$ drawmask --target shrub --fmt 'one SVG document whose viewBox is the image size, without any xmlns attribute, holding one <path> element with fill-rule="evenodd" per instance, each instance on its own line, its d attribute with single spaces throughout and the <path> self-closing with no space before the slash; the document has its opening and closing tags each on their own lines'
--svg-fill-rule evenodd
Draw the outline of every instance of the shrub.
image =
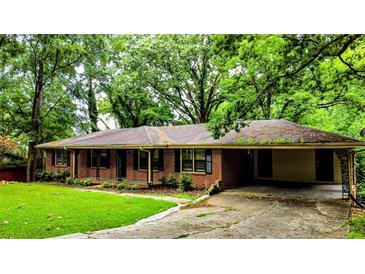
<svg viewBox="0 0 365 274">
<path fill-rule="evenodd" d="M 117 184 L 116 187 L 116 188 L 120 189 L 124 189 L 126 187 L 125 183 L 121 182 Z"/>
<path fill-rule="evenodd" d="M 83 179 L 85 180 L 81 180 L 81 184 L 84 186 L 92 186 L 93 184 L 93 182 L 89 179 Z"/>
<path fill-rule="evenodd" d="M 170 175 L 167 179 L 163 177 L 163 178 L 164 179 L 160 180 L 163 186 L 165 187 L 172 188 L 176 188 L 177 186 L 177 178 L 174 174 Z"/>
<path fill-rule="evenodd" d="M 112 185 L 108 182 L 103 182 L 102 184 L 102 188 L 112 188 Z"/>
<path fill-rule="evenodd" d="M 66 184 L 72 185 L 77 183 L 75 179 L 71 177 L 67 177 L 65 181 Z"/>
<path fill-rule="evenodd" d="M 66 178 L 70 176 L 70 175 L 69 171 L 61 172 L 48 172 L 42 171 L 37 174 L 38 179 L 42 181 L 61 181 L 66 180 Z"/>
<path fill-rule="evenodd" d="M 131 189 L 134 190 L 138 190 L 139 188 L 137 184 L 133 184 L 135 185 L 131 186 Z"/>
<path fill-rule="evenodd" d="M 130 190 L 133 188 L 129 185 L 125 185 L 125 189 Z"/>
<path fill-rule="evenodd" d="M 187 175 L 183 173 L 181 173 L 179 177 L 179 181 L 178 186 L 179 189 L 185 191 L 189 191 L 193 189 L 193 184 L 192 177 Z"/>
</svg>

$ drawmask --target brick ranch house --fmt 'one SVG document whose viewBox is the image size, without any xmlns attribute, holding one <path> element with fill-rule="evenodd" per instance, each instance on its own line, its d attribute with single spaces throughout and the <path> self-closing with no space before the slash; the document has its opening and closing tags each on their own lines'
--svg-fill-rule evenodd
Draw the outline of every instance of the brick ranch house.
<svg viewBox="0 0 365 274">
<path fill-rule="evenodd" d="M 101 131 L 68 139 L 41 144 L 36 147 L 45 150 L 45 170 L 56 172 L 69 171 L 73 178 L 92 178 L 96 180 L 113 180 L 122 179 L 153 184 L 159 183 L 160 178 L 183 172 L 192 176 L 196 188 L 207 188 L 219 180 L 223 188 L 233 188 L 260 181 L 298 182 L 332 184 L 342 184 L 343 194 L 348 195 L 349 192 L 355 195 L 354 147 L 365 146 L 364 142 L 331 133 L 310 128 L 284 120 L 258 120 L 252 122 L 238 132 L 232 131 L 220 139 L 213 139 L 204 124 L 154 127 L 148 126 Z"/>
</svg>

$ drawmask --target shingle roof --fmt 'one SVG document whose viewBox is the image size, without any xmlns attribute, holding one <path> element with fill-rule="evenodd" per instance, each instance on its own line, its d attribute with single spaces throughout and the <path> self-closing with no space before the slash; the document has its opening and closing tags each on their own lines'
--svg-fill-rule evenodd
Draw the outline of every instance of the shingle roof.
<svg viewBox="0 0 365 274">
<path fill-rule="evenodd" d="M 38 145 L 37 148 L 46 148 L 101 147 L 116 146 L 120 147 L 147 146 L 189 146 L 208 145 L 217 146 L 222 145 L 249 146 L 282 145 L 331 144 L 351 147 L 358 146 L 365 146 L 365 143 L 352 138 L 345 137 L 340 135 L 314 129 L 284 120 L 258 120 L 251 122 L 245 127 L 238 132 L 232 131 L 219 139 L 212 138 L 205 124 L 153 127 L 149 126 L 145 126 L 134 128 L 130 128 L 107 130 L 67 139 Z"/>
</svg>

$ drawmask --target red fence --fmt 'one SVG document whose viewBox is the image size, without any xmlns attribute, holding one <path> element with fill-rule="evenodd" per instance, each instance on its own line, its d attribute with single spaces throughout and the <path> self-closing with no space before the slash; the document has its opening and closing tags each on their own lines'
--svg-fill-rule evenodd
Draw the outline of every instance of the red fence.
<svg viewBox="0 0 365 274">
<path fill-rule="evenodd" d="M 25 182 L 26 180 L 26 167 L 24 166 L 18 166 L 14 167 L 0 167 L 0 182 L 1 180 L 10 181 L 16 181 Z"/>
</svg>

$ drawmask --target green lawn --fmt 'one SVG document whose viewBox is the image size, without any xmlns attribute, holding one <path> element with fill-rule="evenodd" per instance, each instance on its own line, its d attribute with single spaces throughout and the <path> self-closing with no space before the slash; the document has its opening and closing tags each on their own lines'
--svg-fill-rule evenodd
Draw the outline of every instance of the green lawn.
<svg viewBox="0 0 365 274">
<path fill-rule="evenodd" d="M 12 184 L 0 186 L 0 238 L 44 238 L 80 232 L 86 232 L 128 225 L 134 223 L 139 220 L 158 213 L 176 205 L 175 203 L 142 198 L 126 197 L 101 193 L 83 192 L 75 188 L 71 188 L 54 185 L 49 185 L 33 183 L 31 184 Z"/>
<path fill-rule="evenodd" d="M 351 218 L 349 222 L 350 226 L 350 232 L 348 236 L 351 239 L 365 239 L 365 214 L 362 214 L 362 215 L 354 217 Z"/>
</svg>

